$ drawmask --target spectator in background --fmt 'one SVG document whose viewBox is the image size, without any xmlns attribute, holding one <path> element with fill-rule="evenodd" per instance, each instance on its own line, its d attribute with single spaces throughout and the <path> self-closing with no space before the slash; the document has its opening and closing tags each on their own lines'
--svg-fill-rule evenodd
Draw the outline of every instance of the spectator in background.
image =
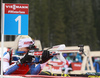
<svg viewBox="0 0 100 78">
<path fill-rule="evenodd" d="M 96 57 L 98 58 L 95 58 L 95 60 L 93 64 L 94 67 L 97 73 L 100 72 L 100 58 Z"/>
<path fill-rule="evenodd" d="M 70 57 L 65 53 L 63 55 L 66 60 L 67 65 L 70 65 L 72 61 Z"/>
<path fill-rule="evenodd" d="M 70 59 L 67 58 L 67 54 L 65 52 L 63 55 L 66 60 L 66 64 L 65 64 L 63 69 L 62 67 L 62 72 L 64 72 L 64 74 L 68 74 L 68 71 L 73 69 L 70 67 L 69 67 L 71 63 L 72 62 L 68 61 Z M 68 60 L 67 61 L 67 59 L 68 59 Z"/>
<path fill-rule="evenodd" d="M 77 52 L 75 55 L 75 62 L 82 62 L 82 58 L 81 54 L 83 54 L 81 52 Z"/>
</svg>

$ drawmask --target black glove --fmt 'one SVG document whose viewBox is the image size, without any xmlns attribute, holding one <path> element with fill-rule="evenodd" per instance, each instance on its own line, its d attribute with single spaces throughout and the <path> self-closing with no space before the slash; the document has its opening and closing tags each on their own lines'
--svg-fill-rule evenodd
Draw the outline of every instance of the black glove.
<svg viewBox="0 0 100 78">
<path fill-rule="evenodd" d="M 26 63 L 31 63 L 33 58 L 36 58 L 33 56 L 28 55 L 28 51 L 27 54 L 21 59 L 20 60 L 21 64 Z"/>
<path fill-rule="evenodd" d="M 44 50 L 42 54 L 42 63 L 44 63 L 48 61 L 49 59 L 53 57 L 54 56 L 50 56 L 50 52 L 46 50 Z"/>
</svg>

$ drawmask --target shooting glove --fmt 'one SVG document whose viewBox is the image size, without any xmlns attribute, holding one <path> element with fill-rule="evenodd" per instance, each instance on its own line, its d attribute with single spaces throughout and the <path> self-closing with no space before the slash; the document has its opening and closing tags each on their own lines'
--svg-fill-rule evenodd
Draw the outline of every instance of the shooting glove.
<svg viewBox="0 0 100 78">
<path fill-rule="evenodd" d="M 28 51 L 27 53 L 21 60 L 20 58 L 20 62 L 21 64 L 26 63 L 31 63 L 33 58 L 35 57 L 33 56 L 28 55 Z"/>
<path fill-rule="evenodd" d="M 48 61 L 49 59 L 53 57 L 54 56 L 50 56 L 50 52 L 48 50 L 44 50 L 42 54 L 42 63 L 44 63 Z"/>
</svg>

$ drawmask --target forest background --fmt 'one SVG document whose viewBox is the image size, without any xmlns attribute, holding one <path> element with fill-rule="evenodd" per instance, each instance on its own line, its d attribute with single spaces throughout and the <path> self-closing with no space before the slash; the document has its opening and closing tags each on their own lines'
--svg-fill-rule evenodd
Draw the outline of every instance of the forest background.
<svg viewBox="0 0 100 78">
<path fill-rule="evenodd" d="M 30 35 L 33 39 L 37 39 L 41 41 L 42 45 L 42 47 L 50 47 L 54 45 L 64 44 L 67 46 L 76 46 L 80 44 L 87 45 L 89 45 L 92 51 L 93 50 L 100 50 L 100 0 L 3 0 L 4 3 L 18 3 L 29 4 L 29 37 Z M 0 37 L 1 39 L 1 35 Z"/>
</svg>

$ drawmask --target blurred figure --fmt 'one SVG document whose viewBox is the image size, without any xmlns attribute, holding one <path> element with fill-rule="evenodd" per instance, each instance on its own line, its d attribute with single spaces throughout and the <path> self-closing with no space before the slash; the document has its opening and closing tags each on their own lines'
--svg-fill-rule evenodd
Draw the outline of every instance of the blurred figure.
<svg viewBox="0 0 100 78">
<path fill-rule="evenodd" d="M 82 64 L 82 58 L 81 54 L 83 53 L 79 52 L 77 54 L 76 52 L 75 58 L 75 62 L 81 62 Z"/>
<path fill-rule="evenodd" d="M 73 68 L 69 67 L 71 63 L 72 62 L 68 61 L 70 59 L 67 58 L 67 54 L 65 52 L 63 55 L 65 59 L 69 59 L 65 61 L 67 62 L 66 63 L 62 69 L 62 71 L 64 74 L 68 74 L 69 70 L 73 70 L 71 69 Z"/>
<path fill-rule="evenodd" d="M 97 73 L 100 72 L 100 58 L 98 57 L 96 58 L 95 59 L 95 60 L 93 64 L 94 67 Z"/>
</svg>

